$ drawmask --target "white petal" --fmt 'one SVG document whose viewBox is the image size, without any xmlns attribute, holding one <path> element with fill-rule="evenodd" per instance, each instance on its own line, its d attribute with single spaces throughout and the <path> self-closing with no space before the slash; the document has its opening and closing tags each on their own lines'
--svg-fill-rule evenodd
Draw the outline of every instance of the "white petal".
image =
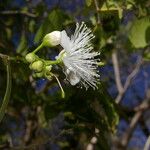
<svg viewBox="0 0 150 150">
<path fill-rule="evenodd" d="M 61 33 L 61 40 L 60 44 L 64 49 L 65 51 L 70 52 L 71 47 L 71 43 L 70 39 L 67 35 L 66 31 L 64 29 Z"/>
<path fill-rule="evenodd" d="M 80 78 L 79 75 L 78 77 L 76 73 L 72 71 L 72 68 L 68 68 L 67 70 L 66 68 L 66 73 L 67 79 L 70 83 L 70 84 L 74 86 L 75 85 L 80 82 Z"/>
<path fill-rule="evenodd" d="M 70 84 L 74 86 L 75 85 L 80 82 L 80 77 L 77 76 L 74 72 L 70 72 L 69 76 L 68 80 L 69 79 Z"/>
</svg>

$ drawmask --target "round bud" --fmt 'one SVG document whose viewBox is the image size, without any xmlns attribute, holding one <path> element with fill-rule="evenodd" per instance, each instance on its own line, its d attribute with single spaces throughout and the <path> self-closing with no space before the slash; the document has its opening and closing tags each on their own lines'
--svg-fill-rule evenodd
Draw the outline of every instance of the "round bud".
<svg viewBox="0 0 150 150">
<path fill-rule="evenodd" d="M 59 31 L 54 31 L 50 33 L 45 35 L 44 39 L 43 37 L 43 42 L 44 46 L 52 47 L 55 46 L 59 45 L 61 40 L 61 32 Z"/>
<path fill-rule="evenodd" d="M 51 71 L 52 67 L 52 65 L 48 65 L 50 66 L 46 66 L 45 69 L 47 71 Z"/>
<path fill-rule="evenodd" d="M 34 69 L 33 70 L 38 72 L 42 71 L 44 64 L 42 61 L 38 60 L 38 61 L 33 62 L 31 65 L 30 69 Z"/>
<path fill-rule="evenodd" d="M 34 76 L 39 78 L 42 77 L 43 77 L 43 72 L 37 72 L 39 73 L 35 73 Z"/>
<path fill-rule="evenodd" d="M 28 53 L 25 57 L 26 61 L 30 63 L 34 62 L 35 61 L 37 56 L 33 53 Z"/>
</svg>

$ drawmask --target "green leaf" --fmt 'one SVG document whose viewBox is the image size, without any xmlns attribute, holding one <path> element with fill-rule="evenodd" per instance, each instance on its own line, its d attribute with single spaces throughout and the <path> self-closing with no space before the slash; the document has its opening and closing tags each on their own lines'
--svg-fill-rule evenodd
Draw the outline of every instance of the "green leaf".
<svg viewBox="0 0 150 150">
<path fill-rule="evenodd" d="M 35 25 L 35 21 L 33 20 L 32 19 L 29 23 L 29 30 L 32 34 L 34 31 Z"/>
<path fill-rule="evenodd" d="M 123 10 L 124 9 L 118 8 L 118 13 L 119 19 L 122 19 L 123 15 Z"/>
<path fill-rule="evenodd" d="M 86 0 L 86 4 L 88 7 L 91 6 L 92 2 L 92 0 Z"/>
<path fill-rule="evenodd" d="M 132 44 L 135 48 L 143 48 L 147 46 L 149 44 L 150 40 L 150 18 L 148 17 L 143 17 L 145 18 L 135 20 L 131 26 L 131 27 L 129 31 L 129 39 Z"/>
<path fill-rule="evenodd" d="M 144 60 L 146 61 L 150 61 L 150 52 L 148 51 L 147 50 L 144 54 Z"/>
<path fill-rule="evenodd" d="M 115 132 L 116 126 L 117 124 L 118 126 L 119 121 L 119 117 L 116 111 L 115 103 L 114 101 L 108 93 L 106 89 L 105 89 L 103 84 L 101 82 L 101 91 L 99 91 L 99 94 L 101 98 L 99 100 L 100 104 L 102 105 L 105 112 L 106 121 L 108 122 L 109 129 L 113 132 Z"/>
<path fill-rule="evenodd" d="M 8 39 L 10 40 L 12 37 L 12 30 L 9 28 L 4 29 L 6 30 L 7 38 Z"/>
<path fill-rule="evenodd" d="M 21 37 L 20 42 L 16 50 L 17 53 L 23 53 L 27 48 L 27 40 L 24 33 L 23 33 Z"/>
<path fill-rule="evenodd" d="M 102 28 L 101 26 L 96 26 L 94 31 L 94 35 L 96 36 L 94 45 L 95 45 L 96 48 L 94 48 L 99 50 L 103 48 L 106 44 L 106 37 L 105 33 Z"/>
<path fill-rule="evenodd" d="M 9 60 L 6 61 L 7 75 L 7 83 L 6 90 L 2 103 L 0 110 L 0 122 L 1 122 L 4 116 L 5 112 L 6 109 L 10 98 L 11 90 L 12 81 L 11 80 L 11 69 Z"/>
</svg>

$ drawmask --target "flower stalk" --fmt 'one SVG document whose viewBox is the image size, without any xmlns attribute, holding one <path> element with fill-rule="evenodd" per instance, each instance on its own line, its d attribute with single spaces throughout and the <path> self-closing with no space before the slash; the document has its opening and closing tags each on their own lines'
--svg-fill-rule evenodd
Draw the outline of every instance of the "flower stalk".
<svg viewBox="0 0 150 150">
<path fill-rule="evenodd" d="M 34 54 L 38 52 L 38 51 L 44 47 L 43 41 L 32 53 L 34 53 Z"/>
</svg>

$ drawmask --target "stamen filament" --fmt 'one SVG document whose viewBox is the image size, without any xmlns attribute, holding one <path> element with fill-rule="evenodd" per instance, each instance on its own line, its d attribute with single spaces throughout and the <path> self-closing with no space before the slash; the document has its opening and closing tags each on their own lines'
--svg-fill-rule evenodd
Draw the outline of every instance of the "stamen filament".
<svg viewBox="0 0 150 150">
<path fill-rule="evenodd" d="M 59 86 L 61 90 L 61 94 L 62 98 L 65 98 L 65 93 L 63 89 L 59 80 L 55 74 L 51 73 L 52 75 L 53 76 L 54 76 L 57 81 Z"/>
</svg>

